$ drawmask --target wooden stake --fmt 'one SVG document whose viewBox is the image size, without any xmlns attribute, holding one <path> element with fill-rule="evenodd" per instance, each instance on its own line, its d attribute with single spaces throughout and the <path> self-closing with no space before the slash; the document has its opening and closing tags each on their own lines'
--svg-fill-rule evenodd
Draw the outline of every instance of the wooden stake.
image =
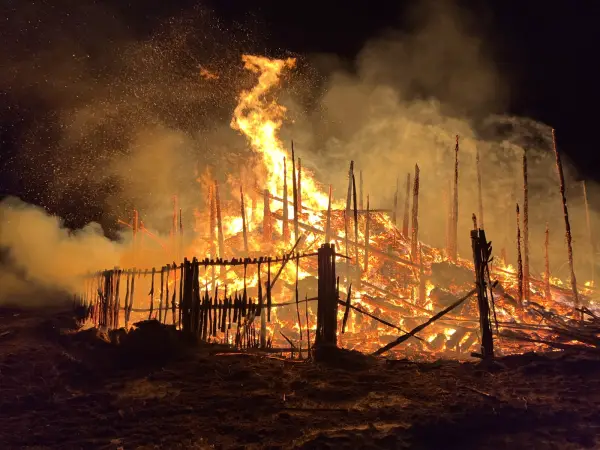
<svg viewBox="0 0 600 450">
<path fill-rule="evenodd" d="M 286 244 L 289 240 L 290 236 L 289 235 L 289 224 L 288 205 L 288 201 L 287 178 L 287 174 L 286 157 L 284 157 L 283 163 L 284 167 L 283 186 L 283 239 Z"/>
<path fill-rule="evenodd" d="M 214 189 L 212 185 L 209 189 L 209 206 L 210 210 L 209 227 L 209 237 L 210 253 L 212 258 L 217 258 L 216 247 L 216 205 Z"/>
<path fill-rule="evenodd" d="M 480 228 L 484 229 L 484 213 L 483 209 L 482 188 L 482 174 L 480 158 L 480 150 L 477 146 L 476 157 L 477 176 L 478 190 L 478 212 L 479 218 Z"/>
<path fill-rule="evenodd" d="M 325 243 L 329 243 L 329 242 L 331 238 L 331 224 L 332 202 L 332 187 L 330 184 L 329 187 L 328 206 L 327 213 L 326 221 L 325 234 Z"/>
<path fill-rule="evenodd" d="M 218 252 L 220 258 L 225 258 L 224 239 L 222 219 L 221 212 L 221 207 L 218 182 L 216 179 L 214 183 L 215 195 L 216 214 L 218 237 Z"/>
<path fill-rule="evenodd" d="M 294 240 L 297 240 L 299 236 L 298 217 L 298 193 L 297 188 L 295 160 L 294 145 L 292 140 L 291 146 L 292 144 L 292 181 L 293 185 L 292 189 L 293 197 L 294 227 Z"/>
<path fill-rule="evenodd" d="M 353 196 L 354 218 L 354 227 L 355 259 L 355 263 L 360 275 L 360 266 L 358 246 L 358 217 L 357 200 L 357 196 L 355 178 L 354 173 L 352 173 L 352 182 Z"/>
<path fill-rule="evenodd" d="M 415 174 L 413 190 L 412 220 L 411 250 L 412 255 L 415 263 L 416 263 L 417 254 L 418 246 L 418 208 L 419 186 L 419 167 L 416 163 L 415 168 Z"/>
<path fill-rule="evenodd" d="M 588 200 L 587 189 L 585 179 L 582 183 L 583 194 L 584 200 L 586 220 L 586 226 L 588 235 L 590 251 L 591 278 L 592 287 L 594 286 L 595 278 L 595 244 L 592 230 L 589 205 Z"/>
<path fill-rule="evenodd" d="M 520 217 L 520 210 L 517 202 L 516 208 L 517 230 L 517 270 L 518 292 L 518 300 L 521 307 L 523 306 L 523 269 L 521 247 L 521 240 Z"/>
<path fill-rule="evenodd" d="M 530 293 L 530 277 L 529 254 L 529 242 L 528 209 L 528 183 L 527 160 L 526 152 L 523 156 L 523 193 L 524 197 L 523 210 L 523 257 L 524 255 L 523 264 L 523 292 L 525 297 L 529 299 Z"/>
<path fill-rule="evenodd" d="M 402 232 L 403 236 L 407 239 L 408 238 L 409 222 L 410 197 L 411 179 L 411 172 L 407 173 L 405 194 L 404 211 L 403 223 Z"/>
<path fill-rule="evenodd" d="M 571 274 L 571 284 L 575 309 L 579 308 L 579 299 L 575 272 L 574 267 L 572 244 L 572 238 L 568 212 L 563 169 L 561 159 L 557 148 L 556 141 L 555 130 L 552 128 L 552 136 L 553 146 L 556 158 L 556 163 L 559 180 L 559 184 L 562 203 L 565 223 L 565 232 L 567 244 L 569 265 Z"/>
<path fill-rule="evenodd" d="M 545 270 L 544 289 L 545 297 L 548 301 L 552 299 L 550 277 L 551 275 L 550 271 L 549 252 L 549 228 L 548 223 L 546 223 L 545 236 L 545 242 L 544 247 L 545 253 Z"/>
<path fill-rule="evenodd" d="M 363 188 L 363 173 L 362 168 L 359 172 L 359 207 L 362 212 L 364 209 L 363 197 L 364 193 Z"/>
<path fill-rule="evenodd" d="M 459 198 L 458 193 L 459 167 L 459 161 L 458 157 L 459 149 L 459 136 L 456 135 L 455 155 L 454 178 L 453 200 L 452 221 L 451 238 L 450 259 L 454 261 L 457 259 L 458 219 Z"/>
<path fill-rule="evenodd" d="M 302 213 L 302 183 L 301 185 L 302 177 L 302 163 L 301 158 L 298 158 L 298 171 L 297 192 L 297 209 L 298 213 Z"/>
<path fill-rule="evenodd" d="M 246 218 L 245 203 L 242 184 L 240 187 L 240 191 L 241 209 L 242 225 L 244 248 L 244 256 L 248 256 L 249 252 L 248 238 Z"/>
<path fill-rule="evenodd" d="M 369 196 L 367 193 L 366 215 L 365 238 L 364 264 L 364 271 L 368 273 L 369 265 L 369 253 L 370 231 L 370 205 Z"/>
</svg>

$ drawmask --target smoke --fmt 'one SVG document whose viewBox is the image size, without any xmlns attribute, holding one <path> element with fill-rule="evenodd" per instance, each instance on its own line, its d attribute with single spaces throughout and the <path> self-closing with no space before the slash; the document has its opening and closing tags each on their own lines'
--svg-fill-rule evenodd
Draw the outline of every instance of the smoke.
<svg viewBox="0 0 600 450">
<path fill-rule="evenodd" d="M 216 16 L 200 7 L 166 21 L 160 30 L 150 35 L 133 33 L 110 8 L 79 2 L 74 6 L 37 4 L 6 12 L 7 24 L 1 31 L 4 70 L 0 73 L 0 91 L 7 93 L 8 105 L 19 110 L 22 131 L 4 168 L 7 177 L 18 173 L 23 198 L 43 205 L 46 211 L 12 201 L 2 203 L 0 246 L 9 254 L 2 280 L 2 295 L 30 290 L 32 285 L 72 292 L 82 272 L 132 264 L 131 245 L 117 220 L 130 222 L 132 209 L 138 210 L 145 226 L 165 241 L 172 222 L 172 199 L 175 194 L 183 211 L 185 231 L 194 229 L 193 211 L 205 207 L 206 194 L 198 180 L 208 167 L 219 180 L 239 178 L 250 154 L 245 139 L 228 126 L 239 92 L 256 82 L 252 74 L 243 71 L 240 55 L 263 47 L 258 37 L 244 28 L 226 27 Z M 428 1 L 415 6 L 404 32 L 388 30 L 366 44 L 351 64 L 332 55 L 312 55 L 299 61 L 299 69 L 291 74 L 279 98 L 288 108 L 288 119 L 281 135 L 284 142 L 294 141 L 303 166 L 315 172 L 317 179 L 334 185 L 336 198 L 345 197 L 347 165 L 351 158 L 362 171 L 372 207 L 390 208 L 398 178 L 402 205 L 406 175 L 418 163 L 421 170 L 420 238 L 428 244 L 445 247 L 448 187 L 452 174 L 455 135 L 460 135 L 459 254 L 470 257 L 471 213 L 478 213 L 475 162 L 477 149 L 481 153 L 486 231 L 497 256 L 503 246 L 513 264 L 516 252 L 516 202 L 522 203 L 521 158 L 526 149 L 529 159 L 530 201 L 530 240 L 533 274 L 541 272 L 545 222 L 549 223 L 552 238 L 551 263 L 556 276 L 567 257 L 562 238 L 564 227 L 548 126 L 524 119 L 497 115 L 507 105 L 509 90 L 493 59 L 493 47 L 477 18 L 448 2 Z M 590 254 L 577 173 L 565 160 L 577 269 L 587 275 Z M 143 265 L 164 264 L 165 251 L 158 245 L 148 248 Z M 6 108 L 1 120 L 15 121 Z M 68 8 L 71 19 L 64 21 L 62 14 Z M 71 233 L 65 226 L 81 229 Z"/>
</svg>

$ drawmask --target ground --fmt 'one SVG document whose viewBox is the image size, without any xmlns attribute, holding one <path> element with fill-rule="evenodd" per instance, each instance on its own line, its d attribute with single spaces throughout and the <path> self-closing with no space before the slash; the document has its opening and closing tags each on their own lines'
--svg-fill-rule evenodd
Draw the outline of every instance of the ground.
<svg viewBox="0 0 600 450">
<path fill-rule="evenodd" d="M 0 449 L 46 448 L 123 449 L 147 448 L 182 449 L 226 448 L 349 448 L 462 448 L 561 449 L 600 448 L 600 357 L 579 353 L 528 354 L 504 358 L 492 367 L 452 361 L 421 363 L 376 359 L 348 352 L 329 356 L 327 363 L 292 362 L 263 356 L 225 354 L 217 347 L 184 342 L 177 333 L 159 326 L 148 325 L 129 335 L 115 334 L 109 343 L 95 330 L 73 333 L 75 323 L 69 310 L 1 308 L 0 313 Z"/>
</svg>

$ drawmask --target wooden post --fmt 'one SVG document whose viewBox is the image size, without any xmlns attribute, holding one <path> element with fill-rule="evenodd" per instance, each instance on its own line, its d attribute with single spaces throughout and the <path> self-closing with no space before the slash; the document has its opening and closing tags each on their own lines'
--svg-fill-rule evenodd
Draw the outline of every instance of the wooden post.
<svg viewBox="0 0 600 450">
<path fill-rule="evenodd" d="M 392 217 L 392 221 L 396 226 L 397 224 L 397 216 L 398 204 L 399 184 L 399 180 L 397 177 L 396 184 L 396 188 L 394 193 L 393 206 Z"/>
<path fill-rule="evenodd" d="M 480 150 L 477 146 L 476 157 L 477 178 L 478 188 L 478 208 L 479 222 L 482 229 L 484 229 L 484 213 L 483 209 L 482 186 L 482 174 L 480 158 Z"/>
<path fill-rule="evenodd" d="M 591 277 L 592 287 L 595 283 L 595 244 L 593 236 L 588 199 L 586 184 L 585 179 L 582 183 L 584 201 L 585 209 L 586 221 L 586 225 L 588 236 L 589 242 L 591 273 Z"/>
<path fill-rule="evenodd" d="M 451 237 L 450 258 L 452 261 L 456 261 L 457 257 L 458 221 L 459 196 L 458 193 L 459 169 L 459 161 L 458 157 L 459 149 L 459 136 L 456 135 L 455 155 L 454 176 L 453 200 Z"/>
<path fill-rule="evenodd" d="M 356 185 L 354 173 L 352 173 L 352 183 L 353 195 L 354 223 L 354 227 L 355 259 L 355 264 L 357 269 L 357 273 L 360 280 L 360 266 L 358 245 L 358 238 L 359 240 L 358 231 L 358 211 L 357 198 Z"/>
<path fill-rule="evenodd" d="M 298 213 L 302 213 L 302 182 L 301 184 L 302 178 L 302 162 L 301 158 L 298 158 L 298 169 L 297 190 L 297 211 Z"/>
<path fill-rule="evenodd" d="M 416 263 L 418 247 L 418 208 L 419 186 L 419 167 L 416 163 L 415 168 L 415 174 L 413 190 L 412 220 L 411 250 L 412 256 Z"/>
<path fill-rule="evenodd" d="M 332 202 L 332 187 L 330 184 L 329 187 L 328 206 L 327 213 L 326 221 L 325 234 L 325 243 L 329 243 L 329 242 L 331 238 L 331 224 Z"/>
<path fill-rule="evenodd" d="M 364 197 L 363 184 L 363 173 L 362 168 L 359 172 L 359 208 L 362 212 L 364 210 L 363 195 Z"/>
<path fill-rule="evenodd" d="M 557 148 L 556 141 L 555 130 L 552 128 L 552 136 L 553 146 L 556 158 L 556 163 L 559 180 L 559 184 L 564 216 L 565 226 L 565 232 L 567 244 L 569 265 L 571 274 L 571 285 L 575 309 L 579 308 L 579 299 L 574 266 L 572 244 L 572 240 L 567 203 L 563 170 L 560 155 Z"/>
<path fill-rule="evenodd" d="M 215 193 L 214 191 L 215 198 L 216 212 L 217 227 L 218 237 L 218 252 L 220 258 L 225 258 L 224 243 L 224 239 L 222 219 L 221 212 L 221 207 L 218 181 L 215 179 L 214 184 Z"/>
<path fill-rule="evenodd" d="M 482 338 L 481 349 L 481 356 L 486 360 L 494 357 L 493 338 L 490 317 L 490 307 L 487 292 L 488 292 L 485 279 L 486 269 L 491 256 L 491 243 L 487 243 L 485 232 L 481 229 L 471 231 L 471 236 L 476 278 L 477 297 L 480 316 L 480 329 Z"/>
<path fill-rule="evenodd" d="M 294 147 L 293 140 L 292 143 L 292 184 L 293 182 L 292 191 L 293 197 L 294 227 L 294 241 L 298 241 L 297 240 L 299 236 L 298 215 L 298 196 L 296 176 L 296 168 Z"/>
<path fill-rule="evenodd" d="M 527 160 L 526 152 L 523 156 L 523 193 L 524 197 L 523 210 L 523 292 L 524 298 L 529 298 L 530 294 L 530 277 L 529 254 L 529 237 L 528 214 L 528 183 Z"/>
<path fill-rule="evenodd" d="M 405 238 L 408 239 L 409 221 L 410 198 L 411 178 L 411 172 L 407 173 L 406 182 L 405 196 L 404 211 L 403 224 L 402 233 Z"/>
<path fill-rule="evenodd" d="M 520 211 L 518 203 L 516 206 L 517 232 L 517 238 L 516 242 L 517 246 L 517 270 L 518 292 L 518 300 L 521 307 L 523 306 L 523 288 L 523 269 L 521 247 L 521 241 L 520 218 Z"/>
<path fill-rule="evenodd" d="M 335 254 L 335 245 L 326 243 L 321 246 L 318 250 L 318 283 L 317 326 L 315 342 L 315 346 L 337 346 L 337 323 L 338 295 L 336 287 Z"/>
<path fill-rule="evenodd" d="M 544 247 L 545 253 L 545 270 L 544 289 L 545 297 L 548 301 L 552 299 L 550 278 L 551 274 L 550 272 L 549 253 L 549 228 L 548 223 L 546 223 L 545 236 L 545 243 Z"/>
<path fill-rule="evenodd" d="M 290 237 L 289 234 L 288 198 L 287 181 L 287 172 L 286 157 L 284 157 L 283 164 L 284 167 L 283 186 L 283 237 L 284 242 L 287 243 Z"/>
</svg>

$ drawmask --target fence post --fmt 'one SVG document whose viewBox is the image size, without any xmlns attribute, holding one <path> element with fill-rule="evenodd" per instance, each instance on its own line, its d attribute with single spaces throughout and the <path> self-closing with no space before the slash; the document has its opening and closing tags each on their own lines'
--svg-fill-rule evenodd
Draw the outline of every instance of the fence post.
<svg viewBox="0 0 600 450">
<path fill-rule="evenodd" d="M 481 344 L 481 355 L 474 354 L 485 359 L 494 358 L 493 338 L 490 317 L 490 309 L 487 291 L 487 284 L 485 278 L 486 270 L 491 254 L 491 243 L 487 242 L 484 230 L 480 229 L 471 230 L 471 235 L 476 281 L 478 305 L 480 316 L 480 326 L 482 339 Z"/>
<path fill-rule="evenodd" d="M 317 316 L 317 326 L 315 342 L 315 346 L 337 346 L 337 323 L 338 301 L 338 293 L 336 287 L 335 250 L 335 245 L 327 243 L 321 246 L 318 250 L 318 293 Z"/>
</svg>

